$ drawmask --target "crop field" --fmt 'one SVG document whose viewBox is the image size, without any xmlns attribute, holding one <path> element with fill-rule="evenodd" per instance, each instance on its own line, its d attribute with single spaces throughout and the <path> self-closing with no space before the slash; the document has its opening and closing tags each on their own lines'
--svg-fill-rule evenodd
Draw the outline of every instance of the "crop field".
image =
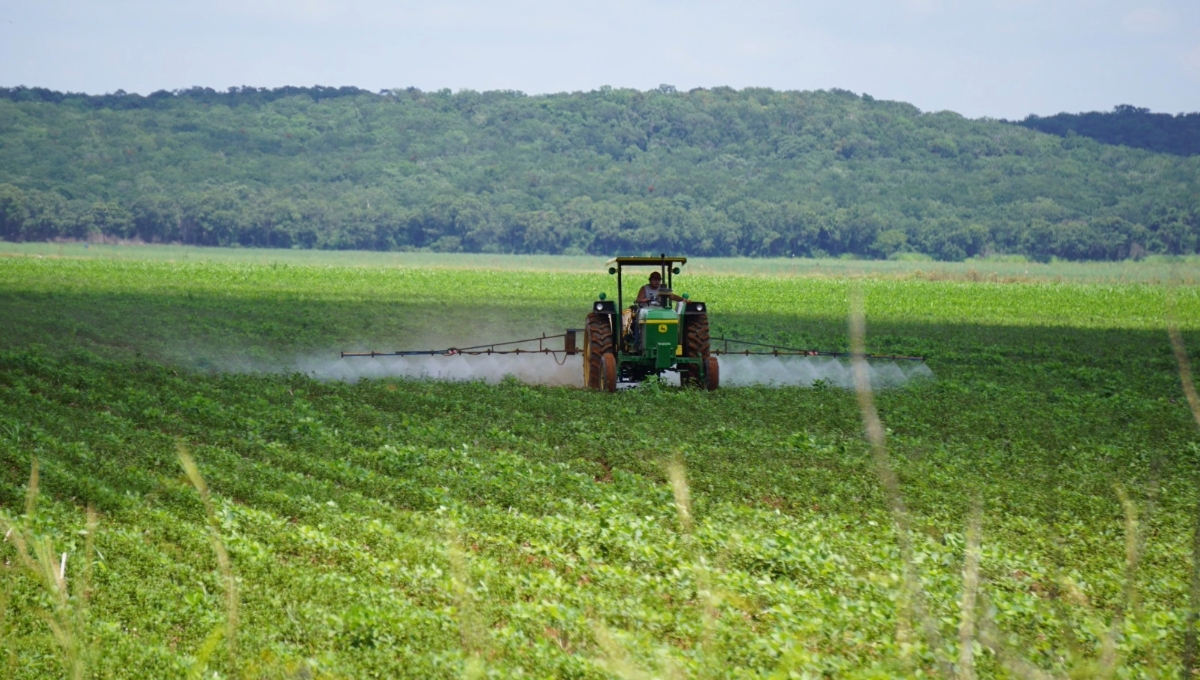
<svg viewBox="0 0 1200 680">
<path fill-rule="evenodd" d="M 1169 308 L 1195 366 L 1200 362 L 1200 295 L 1194 263 L 1150 264 L 1152 273 L 1033 276 L 927 276 L 915 270 L 796 272 L 687 268 L 675 288 L 710 304 L 714 333 L 831 350 L 848 349 L 850 299 L 862 295 L 868 352 L 924 355 L 935 378 L 868 395 L 884 428 L 874 441 L 864 434 L 864 394 L 828 386 L 684 391 L 656 383 L 612 394 L 503 381 L 438 382 L 385 376 L 353 382 L 321 380 L 296 368 L 312 361 L 342 362 L 340 349 L 427 347 L 514 338 L 579 326 L 588 301 L 615 284 L 599 268 L 464 259 L 367 261 L 106 256 L 81 250 L 0 256 L 0 666 L 7 677 L 618 677 L 1180 677 L 1194 643 L 1200 510 L 1200 430 L 1188 406 L 1166 327 Z"/>
<path fill-rule="evenodd" d="M 973 258 L 960 262 L 921 260 L 869 260 L 830 258 L 694 258 L 688 267 L 692 274 L 785 277 L 912 277 L 942 280 L 1110 283 L 1165 283 L 1174 278 L 1188 284 L 1200 284 L 1200 255 L 1168 256 L 1150 255 L 1142 261 L 1092 262 L 1033 262 L 1019 256 Z M 0 242 L 0 257 L 11 256 L 181 262 L 221 262 L 235 264 L 396 267 L 596 273 L 599 258 L 593 256 L 451 253 L 210 247 L 131 243 L 48 242 Z"/>
</svg>

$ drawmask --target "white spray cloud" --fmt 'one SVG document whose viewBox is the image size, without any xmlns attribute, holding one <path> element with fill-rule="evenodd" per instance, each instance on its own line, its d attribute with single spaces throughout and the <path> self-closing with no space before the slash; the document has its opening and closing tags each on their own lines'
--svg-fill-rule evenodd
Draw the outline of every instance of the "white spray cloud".
<svg viewBox="0 0 1200 680">
<path fill-rule="evenodd" d="M 528 384 L 558 386 L 582 386 L 582 359 L 579 355 L 554 358 L 550 355 L 476 355 L 385 357 L 351 357 L 330 359 L 308 359 L 297 362 L 296 370 L 321 380 L 354 381 L 365 378 L 400 378 L 457 381 L 481 380 L 494 385 L 510 375 Z"/>
<path fill-rule="evenodd" d="M 854 381 L 850 363 L 833 357 L 773 356 L 746 356 L 728 355 L 719 358 L 721 381 L 722 385 L 731 387 L 757 385 L 810 387 L 820 381 L 832 387 L 853 388 Z M 933 378 L 934 374 L 924 362 L 912 361 L 899 362 L 883 360 L 869 360 L 868 365 L 870 384 L 875 389 L 884 389 L 902 386 L 912 380 Z"/>
<path fill-rule="evenodd" d="M 494 385 L 510 375 L 528 384 L 582 387 L 582 358 L 578 356 L 561 357 L 557 360 L 548 355 L 458 355 L 452 356 L 309 358 L 297 361 L 293 369 L 320 380 L 355 381 L 362 379 L 400 378 L 457 381 L 481 381 Z M 849 362 L 830 357 L 764 356 L 729 356 L 718 357 L 722 387 L 735 387 L 756 385 L 810 387 L 820 381 L 832 387 L 853 388 L 853 378 Z M 896 362 L 883 360 L 868 362 L 871 387 L 878 389 L 899 387 L 913 380 L 932 378 L 934 374 L 924 362 Z M 668 385 L 679 385 L 678 373 L 667 372 L 662 381 Z"/>
</svg>

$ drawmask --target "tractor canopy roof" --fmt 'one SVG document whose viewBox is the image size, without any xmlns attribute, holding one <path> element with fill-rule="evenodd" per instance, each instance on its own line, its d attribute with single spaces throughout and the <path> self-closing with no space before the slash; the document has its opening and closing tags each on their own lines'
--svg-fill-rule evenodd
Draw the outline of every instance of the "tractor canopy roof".
<svg viewBox="0 0 1200 680">
<path fill-rule="evenodd" d="M 681 265 L 686 264 L 688 258 L 684 257 L 668 256 L 663 255 L 658 257 L 616 257 L 609 260 L 605 263 L 606 268 L 615 265 L 619 267 L 634 266 L 652 266 L 657 267 L 670 266 L 676 263 Z"/>
</svg>

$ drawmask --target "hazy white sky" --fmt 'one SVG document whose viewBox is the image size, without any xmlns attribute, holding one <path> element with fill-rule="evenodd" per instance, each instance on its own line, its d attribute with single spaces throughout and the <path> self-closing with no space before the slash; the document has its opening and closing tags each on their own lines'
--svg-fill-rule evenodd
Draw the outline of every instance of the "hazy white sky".
<svg viewBox="0 0 1200 680">
<path fill-rule="evenodd" d="M 352 85 L 372 89 L 414 86 L 423 89 L 513 89 L 531 93 L 589 90 L 605 85 L 645 89 L 668 83 L 682 89 L 727 85 L 809 90 L 839 88 L 912 103 L 925 110 L 954 110 L 968 116 L 1015 117 L 1064 111 L 1107 110 L 1123 102 L 1170 113 L 1200 111 L 1200 0 L 896 0 L 691 2 L 683 0 L 542 1 L 212 0 L 186 3 L 169 0 L 0 0 L 0 86 L 26 85 L 95 93 L 123 90 L 142 93 L 193 86 Z"/>
</svg>

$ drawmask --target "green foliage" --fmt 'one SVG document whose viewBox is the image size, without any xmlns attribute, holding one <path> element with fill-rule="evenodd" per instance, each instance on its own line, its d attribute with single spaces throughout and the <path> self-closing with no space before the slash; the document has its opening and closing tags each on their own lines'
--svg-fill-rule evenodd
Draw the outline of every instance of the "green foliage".
<svg viewBox="0 0 1200 680">
<path fill-rule="evenodd" d="M 364 677 L 709 675 L 879 677 L 935 675 L 958 655 L 959 609 L 973 498 L 980 501 L 978 677 L 1014 677 L 1014 659 L 1056 673 L 1090 677 L 1105 663 L 1129 677 L 1178 677 L 1183 646 L 1200 447 L 1162 324 L 1165 293 L 1157 286 L 1107 283 L 1002 283 L 866 278 L 867 351 L 927 353 L 938 380 L 874 395 L 912 527 L 913 564 L 905 566 L 852 393 L 838 389 L 634 390 L 613 395 L 525 385 L 378 380 L 326 384 L 295 373 L 199 371 L 196 363 L 328 353 L 350 340 L 414 344 L 432 334 L 569 326 L 608 277 L 603 274 L 7 258 L 0 260 L 0 317 L 20 321 L 0 328 L 0 518 L 28 539 L 70 554 L 59 601 L 34 569 L 22 569 L 13 541 L 2 542 L 0 641 L 16 678 L 62 675 L 65 655 L 42 614 L 73 611 L 74 639 L 94 676 Z M 845 348 L 849 281 L 840 278 L 688 277 L 692 297 L 710 302 L 717 330 L 789 342 Z M 901 598 L 905 567 L 913 569 L 941 647 L 926 645 Z M 1192 353 L 1200 344 L 1200 290 L 1177 289 L 1176 314 Z M 38 459 L 42 501 L 27 506 L 29 471 Z M 85 561 L 92 569 L 86 607 L 77 598 Z M 223 640 L 236 613 L 236 658 Z M 181 441 L 197 466 L 180 469 Z"/>
<path fill-rule="evenodd" d="M 916 251 L 948 262 L 986 254 L 1023 254 L 1035 259 L 1122 259 L 1150 254 L 1190 254 L 1200 248 L 1200 216 L 1195 205 L 1200 161 L 1103 145 L 1081 137 L 1062 139 L 998 121 L 968 120 L 951 113 L 923 113 L 910 105 L 858 97 L 848 92 L 777 92 L 769 89 L 621 90 L 535 96 L 504 92 L 394 90 L 376 94 L 350 88 L 207 91 L 92 97 L 18 88 L 0 92 L 0 237 L 11 241 L 104 238 L 206 245 L 499 253 L 602 254 L 673 251 L 719 256 L 854 256 L 882 258 Z"/>
<path fill-rule="evenodd" d="M 1092 138 L 1107 144 L 1114 144 L 1185 156 L 1200 154 L 1200 113 L 1177 114 L 1151 113 L 1149 109 L 1126 105 L 1117 105 L 1112 112 L 1092 112 L 1076 114 L 1061 113 L 1046 117 L 1031 115 L 1017 123 L 1025 127 L 1064 137 L 1076 135 Z"/>
</svg>

